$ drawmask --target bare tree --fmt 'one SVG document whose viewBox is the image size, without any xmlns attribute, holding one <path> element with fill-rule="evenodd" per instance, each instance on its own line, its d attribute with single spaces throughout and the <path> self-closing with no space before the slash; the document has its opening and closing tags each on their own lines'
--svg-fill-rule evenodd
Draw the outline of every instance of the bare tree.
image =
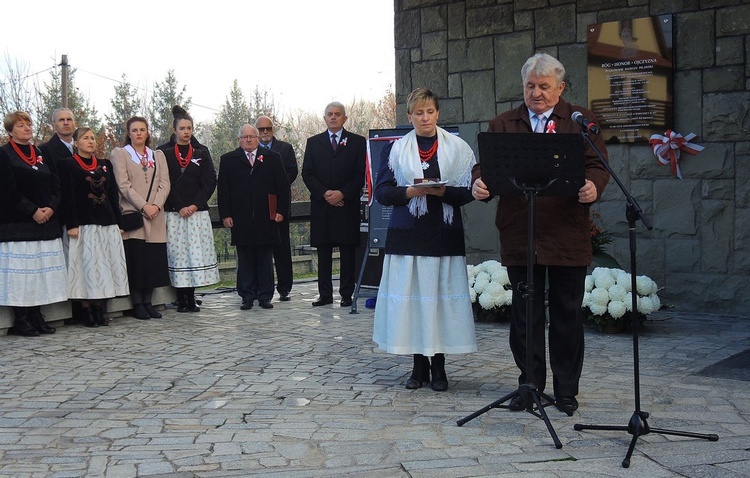
<svg viewBox="0 0 750 478">
<path fill-rule="evenodd" d="M 0 82 L 0 112 L 4 115 L 13 111 L 20 110 L 30 112 L 34 110 L 34 98 L 33 89 L 29 88 L 28 81 L 30 76 L 28 64 L 17 59 L 13 59 L 6 52 L 3 70 L 3 76 Z"/>
</svg>

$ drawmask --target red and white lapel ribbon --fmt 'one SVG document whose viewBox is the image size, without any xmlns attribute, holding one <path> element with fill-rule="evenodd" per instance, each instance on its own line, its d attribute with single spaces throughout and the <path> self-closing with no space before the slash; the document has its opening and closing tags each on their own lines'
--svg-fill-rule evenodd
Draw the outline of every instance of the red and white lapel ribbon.
<svg viewBox="0 0 750 478">
<path fill-rule="evenodd" d="M 703 146 L 690 143 L 690 141 L 697 136 L 693 132 L 684 137 L 682 135 L 671 130 L 667 130 L 664 135 L 655 134 L 651 136 L 649 142 L 653 146 L 653 151 L 660 163 L 665 165 L 669 164 L 672 171 L 678 178 L 682 179 L 679 163 L 681 151 L 694 155 L 703 150 Z"/>
<path fill-rule="evenodd" d="M 550 120 L 547 122 L 546 129 L 546 133 L 556 133 L 556 123 L 554 120 Z"/>
</svg>

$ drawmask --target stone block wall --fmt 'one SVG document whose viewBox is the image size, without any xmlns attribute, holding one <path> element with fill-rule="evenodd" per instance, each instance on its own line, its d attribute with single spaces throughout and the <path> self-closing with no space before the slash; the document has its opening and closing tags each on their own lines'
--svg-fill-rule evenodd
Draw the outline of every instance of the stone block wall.
<svg viewBox="0 0 750 478">
<path fill-rule="evenodd" d="M 683 155 L 681 165 L 684 180 L 675 179 L 667 167 L 659 165 L 647 144 L 609 146 L 610 161 L 622 182 L 628 187 L 655 226 L 650 232 L 639 222 L 637 229 L 638 273 L 651 276 L 663 288 L 662 301 L 680 310 L 750 315 L 750 3 L 746 0 L 458 0 L 394 0 L 397 120 L 406 122 L 405 98 L 412 89 L 426 85 L 441 97 L 441 124 L 458 125 L 462 137 L 476 149 L 476 136 L 495 115 L 522 103 L 521 65 L 536 52 L 550 53 L 565 65 L 568 75 L 564 97 L 571 103 L 587 105 L 587 62 L 586 29 L 590 24 L 672 13 L 675 27 L 674 130 L 685 135 L 694 132 L 705 149 L 697 156 Z M 471 263 L 498 257 L 499 241 L 493 222 L 495 204 L 472 203 L 464 209 L 468 256 Z M 629 269 L 629 242 L 623 195 L 612 182 L 596 207 L 601 213 L 604 227 L 612 231 L 616 238 L 610 250 L 624 268 Z"/>
</svg>

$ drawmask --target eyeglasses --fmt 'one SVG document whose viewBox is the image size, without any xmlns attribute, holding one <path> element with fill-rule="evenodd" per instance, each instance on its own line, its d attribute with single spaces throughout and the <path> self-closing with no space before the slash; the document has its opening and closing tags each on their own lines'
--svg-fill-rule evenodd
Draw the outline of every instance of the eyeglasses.
<svg viewBox="0 0 750 478">
<path fill-rule="evenodd" d="M 256 139 L 259 137 L 256 135 L 247 135 L 243 136 L 238 137 L 242 140 L 249 140 Z"/>
<path fill-rule="evenodd" d="M 258 127 L 259 132 L 265 132 L 272 131 L 273 129 L 273 127 Z"/>
</svg>

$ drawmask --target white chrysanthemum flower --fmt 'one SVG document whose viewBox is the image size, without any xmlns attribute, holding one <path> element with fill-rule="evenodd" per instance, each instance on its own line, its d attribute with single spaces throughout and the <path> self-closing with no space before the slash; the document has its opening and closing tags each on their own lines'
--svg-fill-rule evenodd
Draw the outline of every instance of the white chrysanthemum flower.
<svg viewBox="0 0 750 478">
<path fill-rule="evenodd" d="M 654 301 L 650 297 L 646 296 L 647 297 L 638 297 L 638 312 L 647 315 L 651 313 L 655 310 L 654 305 Z"/>
<path fill-rule="evenodd" d="M 512 290 L 508 290 L 504 289 L 503 290 L 500 295 L 499 301 L 499 305 L 506 305 L 508 306 L 512 304 L 513 293 Z"/>
<path fill-rule="evenodd" d="M 594 286 L 594 280 L 592 276 L 588 274 L 585 278 L 585 290 L 586 292 L 590 292 L 593 290 Z"/>
<path fill-rule="evenodd" d="M 480 294 L 478 300 L 483 309 L 491 309 L 499 306 L 499 297 L 503 290 L 503 288 L 499 284 L 490 282 L 485 288 L 484 292 Z"/>
<path fill-rule="evenodd" d="M 491 281 L 499 284 L 504 286 L 505 285 L 510 284 L 508 273 L 506 268 L 501 266 L 501 268 L 495 271 L 491 275 Z"/>
<path fill-rule="evenodd" d="M 661 307 L 661 302 L 659 296 L 655 293 L 649 296 L 649 297 L 652 301 L 653 305 L 653 311 L 658 311 Z"/>
<path fill-rule="evenodd" d="M 470 288 L 469 291 L 470 297 L 470 301 L 473 303 L 477 301 L 477 295 L 476 291 L 472 288 Z"/>
<path fill-rule="evenodd" d="M 632 290 L 631 278 L 630 274 L 618 268 L 616 276 L 616 283 L 621 286 L 625 288 L 628 292 Z"/>
<path fill-rule="evenodd" d="M 582 308 L 588 307 L 590 303 L 590 292 L 586 291 L 584 294 L 582 302 Z"/>
<path fill-rule="evenodd" d="M 473 286 L 476 293 L 481 295 L 486 287 L 490 281 L 490 275 L 483 271 L 478 273 L 475 279 L 474 286 Z"/>
<path fill-rule="evenodd" d="M 625 305 L 622 301 L 618 300 L 613 300 L 607 305 L 607 310 L 612 317 L 616 319 L 620 318 L 626 313 L 626 309 Z"/>
<path fill-rule="evenodd" d="M 627 311 L 630 312 L 632 311 L 632 298 L 633 294 L 629 291 L 626 295 L 625 299 L 623 299 L 623 301 L 625 305 Z"/>
<path fill-rule="evenodd" d="M 598 288 L 593 289 L 591 293 L 589 298 L 590 304 L 600 305 L 606 308 L 609 301 L 609 294 L 606 289 L 597 287 Z"/>
<path fill-rule="evenodd" d="M 616 281 L 613 275 L 608 273 L 603 273 L 595 276 L 594 277 L 595 288 L 599 288 L 608 289 L 616 283 Z"/>
<path fill-rule="evenodd" d="M 647 276 L 637 276 L 636 281 L 637 291 L 639 296 L 648 296 L 657 292 L 657 285 L 652 279 Z"/>
<path fill-rule="evenodd" d="M 473 265 L 467 264 L 467 274 L 470 279 L 474 278 L 477 273 L 478 272 L 476 267 Z"/>
<path fill-rule="evenodd" d="M 622 301 L 626 300 L 628 292 L 623 286 L 618 284 L 613 284 L 608 290 L 609 296 L 611 301 Z"/>
<path fill-rule="evenodd" d="M 491 275 L 492 275 L 505 267 L 501 265 L 501 263 L 495 260 L 488 260 L 483 263 L 484 265 L 484 270 Z"/>
<path fill-rule="evenodd" d="M 608 309 L 606 304 L 602 304 L 594 303 L 592 302 L 589 306 L 590 311 L 595 315 L 602 315 L 606 314 Z"/>
</svg>

